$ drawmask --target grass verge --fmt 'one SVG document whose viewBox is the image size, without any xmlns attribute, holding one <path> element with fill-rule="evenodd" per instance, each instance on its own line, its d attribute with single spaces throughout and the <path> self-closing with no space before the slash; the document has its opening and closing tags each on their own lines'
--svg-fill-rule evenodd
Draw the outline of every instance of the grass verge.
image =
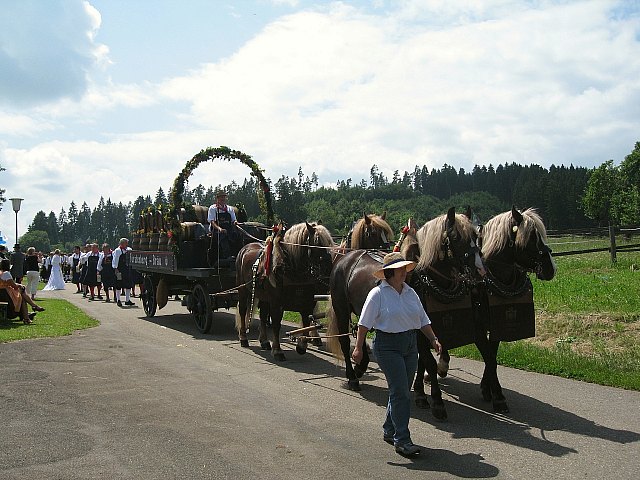
<svg viewBox="0 0 640 480">
<path fill-rule="evenodd" d="M 47 298 L 38 300 L 38 304 L 47 310 L 44 312 L 38 313 L 32 325 L 26 325 L 21 321 L 15 319 L 0 322 L 0 343 L 33 338 L 54 337 L 68 335 L 77 330 L 89 328 L 99 325 L 98 321 L 88 316 L 81 310 L 65 300 Z"/>
</svg>

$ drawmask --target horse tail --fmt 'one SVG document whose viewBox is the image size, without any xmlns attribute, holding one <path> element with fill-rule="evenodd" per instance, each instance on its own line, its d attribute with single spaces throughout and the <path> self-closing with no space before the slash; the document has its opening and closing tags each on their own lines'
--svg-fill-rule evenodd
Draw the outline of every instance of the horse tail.
<svg viewBox="0 0 640 480">
<path fill-rule="evenodd" d="M 338 320 L 335 313 L 331 299 L 328 301 L 326 316 L 328 320 L 327 337 L 327 346 L 332 355 L 339 360 L 344 361 L 344 356 L 340 342 L 340 337 L 337 335 L 341 334 Z"/>
</svg>

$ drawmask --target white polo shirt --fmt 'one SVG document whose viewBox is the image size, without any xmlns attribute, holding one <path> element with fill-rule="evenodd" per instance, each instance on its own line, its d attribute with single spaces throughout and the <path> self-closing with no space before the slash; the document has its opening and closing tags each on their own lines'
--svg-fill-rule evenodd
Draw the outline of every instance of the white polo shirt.
<svg viewBox="0 0 640 480">
<path fill-rule="evenodd" d="M 398 333 L 421 328 L 431 323 L 425 311 L 415 290 L 404 282 L 402 292 L 398 293 L 386 280 L 382 280 L 380 284 L 372 289 L 369 293 L 363 307 L 358 324 L 370 329 L 374 328 L 387 333 Z"/>
</svg>

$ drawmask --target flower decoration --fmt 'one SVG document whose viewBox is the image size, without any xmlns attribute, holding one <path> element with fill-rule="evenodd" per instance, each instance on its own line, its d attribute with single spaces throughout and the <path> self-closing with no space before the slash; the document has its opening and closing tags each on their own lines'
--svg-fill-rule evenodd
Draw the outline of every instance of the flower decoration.
<svg viewBox="0 0 640 480">
<path fill-rule="evenodd" d="M 194 208 L 191 204 L 185 204 L 183 197 L 185 190 L 185 185 L 195 169 L 203 162 L 216 159 L 229 161 L 233 159 L 238 160 L 250 168 L 252 176 L 257 179 L 261 191 L 258 191 L 258 202 L 262 211 L 266 215 L 268 223 L 272 223 L 274 217 L 269 185 L 261 169 L 251 156 L 224 146 L 216 147 L 209 147 L 202 150 L 191 158 L 176 178 L 172 188 L 169 208 L 166 214 L 167 224 L 172 234 L 179 236 L 181 231 L 180 218 L 180 212 L 183 207 L 187 211 Z M 174 253 L 178 253 L 178 242 L 174 242 Z"/>
</svg>

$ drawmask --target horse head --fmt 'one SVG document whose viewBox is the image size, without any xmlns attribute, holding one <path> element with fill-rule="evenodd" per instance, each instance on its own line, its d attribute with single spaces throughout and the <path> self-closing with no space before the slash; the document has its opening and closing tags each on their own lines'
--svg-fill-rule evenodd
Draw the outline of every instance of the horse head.
<svg viewBox="0 0 640 480">
<path fill-rule="evenodd" d="M 494 264 L 496 269 L 500 269 L 500 265 L 512 265 L 524 271 L 535 273 L 540 280 L 551 280 L 556 274 L 556 265 L 551 255 L 551 250 L 546 241 L 546 229 L 537 211 L 531 208 L 521 212 L 513 206 L 511 211 L 505 212 L 494 217 L 486 224 L 484 231 L 483 253 L 487 262 Z"/>
<path fill-rule="evenodd" d="M 312 224 L 305 222 L 306 227 L 307 255 L 309 270 L 312 276 L 316 278 L 324 277 L 328 277 L 331 271 L 333 260 L 332 252 L 335 246 L 330 233 L 325 227 L 320 224 Z"/>
<path fill-rule="evenodd" d="M 356 224 L 353 229 L 351 240 L 351 248 L 358 249 L 388 249 L 392 238 L 392 231 L 386 220 L 386 211 L 381 215 L 368 215 L 364 212 L 362 217 Z"/>
<path fill-rule="evenodd" d="M 477 245 L 477 233 L 470 220 L 469 216 L 464 214 L 460 215 L 455 213 L 455 207 L 451 207 L 447 212 L 443 235 L 442 246 L 442 254 L 448 257 L 467 273 L 473 275 L 475 270 L 483 271 L 483 266 L 480 257 L 480 251 Z"/>
<path fill-rule="evenodd" d="M 420 249 L 420 259 L 417 266 L 421 270 L 429 268 L 445 271 L 452 275 L 456 272 L 470 278 L 475 276 L 476 269 L 480 270 L 483 268 L 476 242 L 477 236 L 469 219 L 463 215 L 455 213 L 455 207 L 451 207 L 446 214 L 438 217 L 426 223 L 418 232 L 417 236 Z"/>
<path fill-rule="evenodd" d="M 534 272 L 539 280 L 550 280 L 554 278 L 556 271 L 556 265 L 551 254 L 552 252 L 546 241 L 546 229 L 541 219 L 534 210 L 528 209 L 521 213 L 513 206 L 511 211 L 512 223 L 511 231 L 513 235 L 512 243 L 515 250 L 515 258 L 516 264 L 528 271 Z M 522 238 L 518 238 L 518 232 L 522 232 Z"/>
</svg>

